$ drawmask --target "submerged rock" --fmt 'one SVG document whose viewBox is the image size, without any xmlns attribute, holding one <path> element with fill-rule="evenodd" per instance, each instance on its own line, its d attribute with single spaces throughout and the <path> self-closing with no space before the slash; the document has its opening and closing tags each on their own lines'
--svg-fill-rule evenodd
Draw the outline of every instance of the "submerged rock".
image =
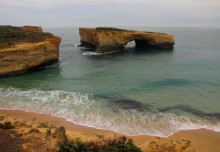
<svg viewBox="0 0 220 152">
<path fill-rule="evenodd" d="M 172 35 L 162 33 L 146 32 L 140 32 L 136 31 L 124 30 L 112 28 L 79 28 L 80 38 L 81 36 L 81 42 L 80 46 L 83 47 L 92 48 L 90 49 L 95 49 L 96 52 L 111 52 L 121 50 L 127 43 L 132 41 L 134 40 L 136 44 L 136 47 L 159 48 L 166 49 L 171 49 L 175 43 Z"/>
<path fill-rule="evenodd" d="M 111 99 L 113 100 L 109 100 L 110 105 L 109 106 L 116 112 L 119 110 L 117 109 L 132 110 L 136 110 L 140 112 L 143 112 L 152 111 L 151 107 L 152 106 L 143 104 L 140 102 L 135 100 L 129 99 Z"/>
<path fill-rule="evenodd" d="M 41 27 L 27 26 L 20 27 L 4 26 L 0 26 L 0 76 L 20 73 L 25 71 L 39 66 L 46 63 L 57 60 L 59 57 L 59 46 L 61 39 L 49 33 L 43 33 Z"/>
</svg>

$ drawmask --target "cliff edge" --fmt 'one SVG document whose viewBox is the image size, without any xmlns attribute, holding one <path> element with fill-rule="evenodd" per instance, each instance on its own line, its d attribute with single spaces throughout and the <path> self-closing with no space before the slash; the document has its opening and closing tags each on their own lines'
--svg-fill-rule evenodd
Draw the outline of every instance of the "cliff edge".
<svg viewBox="0 0 220 152">
<path fill-rule="evenodd" d="M 119 29 L 113 28 L 79 28 L 79 32 L 81 40 L 80 39 L 81 43 L 80 46 L 95 49 L 96 52 L 111 52 L 121 50 L 127 43 L 132 41 L 134 40 L 136 44 L 136 47 L 157 48 L 167 49 L 171 49 L 175 43 L 172 35 L 168 34 L 161 33 L 147 32 L 142 32 L 126 30 Z"/>
<path fill-rule="evenodd" d="M 15 74 L 20 73 L 32 68 L 37 67 L 45 63 L 59 59 L 59 46 L 61 39 L 49 33 L 43 33 L 41 27 L 31 26 L 16 27 L 10 26 L 0 26 L 0 76 Z"/>
</svg>

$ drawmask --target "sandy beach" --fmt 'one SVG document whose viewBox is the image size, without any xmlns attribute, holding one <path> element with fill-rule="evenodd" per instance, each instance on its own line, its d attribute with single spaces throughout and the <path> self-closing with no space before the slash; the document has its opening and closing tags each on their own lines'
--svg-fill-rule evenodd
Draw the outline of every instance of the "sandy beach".
<svg viewBox="0 0 220 152">
<path fill-rule="evenodd" d="M 171 136 L 170 136 L 166 138 L 162 138 L 144 135 L 145 136 L 126 136 L 129 138 L 133 139 L 134 143 L 138 146 L 144 151 L 148 151 L 149 143 L 153 141 L 158 141 L 161 143 L 168 143 L 172 141 L 181 140 L 183 140 L 182 139 L 191 141 L 191 145 L 190 148 L 198 152 L 219 152 L 220 146 L 220 132 L 217 132 L 209 130 L 203 129 L 199 129 L 201 130 L 196 130 L 180 131 Z M 113 137 L 122 135 L 111 131 L 103 130 L 96 129 L 88 127 L 76 125 L 72 123 L 65 120 L 65 119 L 47 115 L 43 114 L 39 114 L 31 112 L 27 112 L 18 110 L 0 110 L 0 114 L 3 115 L 9 116 L 16 119 L 16 121 L 26 122 L 30 122 L 34 121 L 39 122 L 47 122 L 52 124 L 58 127 L 64 126 L 66 128 L 68 137 L 71 139 L 81 138 L 84 141 L 95 140 L 97 137 L 97 135 L 104 135 L 104 137 Z"/>
</svg>

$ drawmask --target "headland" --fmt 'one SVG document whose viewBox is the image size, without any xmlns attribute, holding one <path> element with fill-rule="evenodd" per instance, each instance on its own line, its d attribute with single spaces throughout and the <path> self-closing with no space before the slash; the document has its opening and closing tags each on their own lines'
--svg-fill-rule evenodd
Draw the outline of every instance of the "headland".
<svg viewBox="0 0 220 152">
<path fill-rule="evenodd" d="M 49 33 L 43 32 L 41 27 L 35 26 L 25 26 L 21 27 L 5 26 L 0 26 L 0 34 L 1 32 L 0 39 L 0 76 L 12 75 L 13 74 L 18 74 L 39 66 L 46 63 L 57 60 L 59 57 L 59 45 L 62 39 Z"/>
</svg>

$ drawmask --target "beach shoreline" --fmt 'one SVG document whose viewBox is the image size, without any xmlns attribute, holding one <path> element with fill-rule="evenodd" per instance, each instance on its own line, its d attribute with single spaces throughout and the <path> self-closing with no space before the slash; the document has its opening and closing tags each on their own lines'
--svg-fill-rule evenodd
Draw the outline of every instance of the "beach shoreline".
<svg viewBox="0 0 220 152">
<path fill-rule="evenodd" d="M 107 130 L 102 130 L 84 126 L 77 125 L 64 119 L 65 118 L 60 118 L 53 116 L 52 116 L 45 114 L 39 114 L 32 112 L 27 112 L 19 110 L 4 110 L 0 109 L 0 114 L 8 116 L 13 117 L 22 122 L 30 122 L 34 121 L 39 122 L 47 122 L 54 125 L 56 127 L 60 127 L 62 126 L 66 128 L 68 137 L 71 139 L 74 139 L 79 138 L 83 141 L 95 140 L 97 139 L 97 135 L 102 135 L 107 138 L 113 138 L 116 136 L 122 136 L 122 134 L 117 133 Z M 160 140 L 160 142 L 168 142 L 176 140 L 182 140 L 182 139 L 191 141 L 192 145 L 191 147 L 196 151 L 201 152 L 217 152 L 220 148 L 220 132 L 217 132 L 205 129 L 197 129 L 199 130 L 194 130 L 180 131 L 166 138 L 153 136 L 144 135 L 138 136 L 125 136 L 132 139 L 136 145 L 140 147 L 143 151 L 146 151 L 149 143 L 155 140 Z"/>
</svg>

